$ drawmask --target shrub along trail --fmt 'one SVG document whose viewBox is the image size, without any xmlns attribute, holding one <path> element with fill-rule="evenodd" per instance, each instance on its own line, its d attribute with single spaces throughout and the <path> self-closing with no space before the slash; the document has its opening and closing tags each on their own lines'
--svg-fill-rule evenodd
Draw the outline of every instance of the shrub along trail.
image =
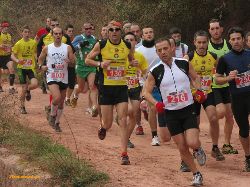
<svg viewBox="0 0 250 187">
<path fill-rule="evenodd" d="M 26 104 L 27 115 L 22 115 L 21 120 L 23 124 L 50 136 L 56 141 L 71 149 L 75 153 L 77 152 L 73 137 L 67 124 L 68 121 L 74 134 L 77 144 L 79 157 L 87 160 L 97 169 L 107 173 L 111 179 L 105 186 L 110 186 L 114 187 L 123 186 L 129 187 L 136 186 L 168 186 L 172 187 L 177 186 L 189 186 L 191 181 L 192 173 L 183 173 L 179 172 L 180 161 L 180 157 L 175 144 L 171 141 L 158 147 L 154 147 L 150 146 L 151 140 L 149 125 L 143 119 L 143 126 L 145 131 L 145 135 L 141 136 L 132 135 L 131 140 L 136 146 L 134 149 L 129 149 L 128 153 L 130 157 L 131 165 L 127 166 L 120 165 L 120 145 L 119 130 L 115 122 L 112 128 L 108 131 L 106 139 L 102 141 L 97 138 L 97 130 L 100 124 L 99 119 L 85 114 L 85 109 L 87 105 L 87 95 L 82 93 L 78 101 L 78 106 L 75 108 L 65 106 L 64 115 L 61 122 L 62 133 L 57 133 L 49 126 L 45 116 L 44 106 L 48 104 L 49 96 L 42 94 L 42 90 L 38 89 L 31 92 L 32 96 L 32 100 Z M 235 126 L 232 136 L 232 145 L 239 150 L 239 155 L 226 155 L 226 160 L 219 162 L 210 156 L 211 146 L 211 141 L 208 131 L 209 125 L 206 118 L 202 112 L 201 129 L 201 139 L 203 147 L 207 155 L 207 163 L 204 167 L 200 168 L 204 178 L 204 185 L 208 187 L 218 187 L 222 186 L 233 187 L 237 186 L 246 187 L 250 185 L 250 173 L 246 173 L 242 171 L 244 164 L 244 155 L 238 139 L 238 127 Z M 223 124 L 221 120 L 220 124 L 221 128 L 220 143 L 219 145 L 222 146 L 224 136 L 223 133 Z"/>
</svg>

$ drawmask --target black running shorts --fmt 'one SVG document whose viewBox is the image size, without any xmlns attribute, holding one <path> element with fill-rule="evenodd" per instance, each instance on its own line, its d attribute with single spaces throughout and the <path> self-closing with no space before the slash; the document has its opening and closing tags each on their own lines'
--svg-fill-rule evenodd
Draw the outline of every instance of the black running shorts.
<svg viewBox="0 0 250 187">
<path fill-rule="evenodd" d="M 217 105 L 223 103 L 221 104 L 226 104 L 231 103 L 231 99 L 229 89 L 229 87 L 224 87 L 222 88 L 213 88 L 213 91 L 215 100 L 215 104 Z"/>
<path fill-rule="evenodd" d="M 206 101 L 205 102 L 201 104 L 197 102 L 194 103 L 196 115 L 198 116 L 200 115 L 201 105 L 202 105 L 205 110 L 207 108 L 205 107 L 211 106 L 209 105 L 216 106 L 215 103 L 214 93 L 212 92 L 208 94 L 207 97 Z"/>
</svg>

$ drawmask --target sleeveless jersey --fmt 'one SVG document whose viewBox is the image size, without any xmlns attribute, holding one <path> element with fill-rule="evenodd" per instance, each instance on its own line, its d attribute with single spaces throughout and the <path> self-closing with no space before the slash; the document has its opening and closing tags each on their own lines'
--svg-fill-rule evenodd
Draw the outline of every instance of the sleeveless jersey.
<svg viewBox="0 0 250 187">
<path fill-rule="evenodd" d="M 172 64 L 171 67 L 161 61 L 161 62 L 153 67 L 150 71 L 153 76 L 155 80 L 156 86 L 159 88 L 163 103 L 165 104 L 165 109 L 170 110 L 178 110 L 193 104 L 193 98 L 190 87 L 190 81 L 188 75 L 187 76 L 188 72 L 189 65 L 187 61 L 183 59 L 181 59 L 173 58 Z"/>
<path fill-rule="evenodd" d="M 47 63 L 48 70 L 47 71 L 47 82 L 55 81 L 57 82 L 61 82 L 65 84 L 68 84 L 68 72 L 67 67 L 68 69 L 68 63 L 64 62 L 66 61 L 64 60 L 68 58 L 68 45 L 63 43 L 62 43 L 60 47 L 56 47 L 55 48 L 54 43 L 48 45 Z"/>
<path fill-rule="evenodd" d="M 108 40 L 103 40 L 100 42 L 101 54 L 100 52 L 102 61 L 108 60 L 112 60 L 108 68 L 104 69 L 100 68 L 100 74 L 101 78 L 100 83 L 104 85 L 115 85 L 113 86 L 127 85 L 126 77 L 125 72 L 126 74 L 126 64 L 130 50 L 130 44 L 121 40 L 122 41 L 118 44 L 113 44 Z"/>
<path fill-rule="evenodd" d="M 201 79 L 201 89 L 207 92 L 208 93 L 212 92 L 211 86 L 212 84 L 213 72 L 216 64 L 217 56 L 216 54 L 209 52 L 204 56 L 202 56 L 198 55 L 196 51 L 195 52 L 189 53 L 188 56 L 189 56 L 189 60 L 197 74 L 200 75 Z M 194 91 L 194 89 L 191 90 Z"/>
<path fill-rule="evenodd" d="M 219 58 L 224 55 L 228 53 L 231 50 L 228 47 L 226 40 L 223 40 L 223 47 L 220 49 L 215 49 L 212 45 L 210 41 L 209 42 L 208 47 L 208 51 L 215 53 L 217 56 Z M 213 77 L 212 89 L 213 88 L 221 88 L 229 86 L 229 84 L 228 83 L 221 85 L 217 85 L 215 82 L 215 77 Z"/>
<path fill-rule="evenodd" d="M 1 33 L 0 36 L 0 45 L 3 47 L 0 47 L 0 56 L 7 56 L 11 54 L 11 35 L 9 33 L 3 34 L 5 33 Z"/>
<path fill-rule="evenodd" d="M 17 64 L 17 68 L 26 69 L 35 69 L 35 62 L 36 64 L 35 57 L 37 48 L 37 44 L 35 40 L 33 39 L 29 39 L 28 41 L 24 41 L 24 39 L 21 39 L 14 45 L 13 50 L 12 48 L 14 54 L 15 54 L 18 59 L 18 60 L 22 62 L 22 64 Z"/>
<path fill-rule="evenodd" d="M 131 66 L 128 60 L 127 61 L 126 66 L 126 70 L 127 84 L 129 89 L 139 87 L 139 78 L 142 71 L 144 71 L 148 69 L 148 64 L 144 56 L 140 53 L 136 51 L 135 51 L 134 55 L 134 59 L 139 61 L 139 66 L 135 67 Z"/>
<path fill-rule="evenodd" d="M 48 35 L 44 35 L 43 40 L 44 46 L 48 46 L 50 44 L 54 42 L 54 39 L 51 33 L 46 34 Z M 61 43 L 66 43 L 67 41 L 66 37 L 64 36 L 63 36 L 61 41 L 63 42 Z"/>
</svg>

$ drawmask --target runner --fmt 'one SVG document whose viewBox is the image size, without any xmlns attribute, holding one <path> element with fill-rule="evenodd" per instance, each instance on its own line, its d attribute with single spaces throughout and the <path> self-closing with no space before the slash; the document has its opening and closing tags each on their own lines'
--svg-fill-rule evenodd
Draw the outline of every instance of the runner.
<svg viewBox="0 0 250 187">
<path fill-rule="evenodd" d="M 105 24 L 104 24 L 101 30 L 100 37 L 101 35 L 101 39 L 106 40 L 104 39 L 108 39 L 108 30 L 107 26 L 109 25 Z"/>
<path fill-rule="evenodd" d="M 36 56 L 37 44 L 35 40 L 30 38 L 30 29 L 27 25 L 23 27 L 22 32 L 22 39 L 17 42 L 14 46 L 12 50 L 12 55 L 11 57 L 13 61 L 17 63 L 17 72 L 22 89 L 20 98 L 21 104 L 21 109 L 20 107 L 21 114 L 27 114 L 25 106 L 25 97 L 27 101 L 31 101 L 31 95 L 30 91 L 37 88 L 38 86 L 38 81 L 35 77 Z M 27 82 L 27 76 L 29 79 L 30 83 Z"/>
<path fill-rule="evenodd" d="M 140 26 L 136 23 L 132 23 L 131 27 L 130 28 L 131 32 L 135 35 L 136 35 L 136 37 L 137 43 L 135 47 L 136 49 L 142 45 L 142 37 L 141 39 L 142 35 L 142 32 Z"/>
<path fill-rule="evenodd" d="M 131 30 L 130 28 L 132 24 L 130 22 L 126 21 L 125 20 L 123 24 L 123 28 L 124 34 L 125 34 L 132 31 Z"/>
<path fill-rule="evenodd" d="M 3 73 L 5 74 L 9 74 L 9 94 L 13 94 L 17 92 L 14 87 L 15 73 L 15 71 L 13 61 L 11 61 L 11 54 L 12 40 L 11 36 L 8 31 L 9 29 L 10 24 L 6 21 L 5 21 L 1 23 L 2 31 L 1 29 L 0 40 L 0 92 L 3 92 L 3 89 L 1 85 L 1 77 L 2 71 L 1 71 L 3 68 Z"/>
<path fill-rule="evenodd" d="M 171 57 L 173 53 L 170 41 L 167 39 L 161 39 L 156 42 L 156 50 L 161 60 L 160 63 L 151 68 L 150 72 L 146 81 L 143 94 L 148 101 L 155 107 L 158 113 L 165 113 L 166 121 L 171 135 L 179 150 L 181 157 L 190 168 L 193 173 L 193 178 L 192 185 L 202 185 L 203 181 L 202 175 L 197 168 L 192 155 L 189 151 L 189 147 L 194 150 L 194 156 L 202 167 L 206 161 L 206 155 L 201 147 L 201 143 L 199 139 L 199 131 L 193 104 L 194 102 L 190 87 L 190 78 L 196 82 L 198 77 L 193 68 L 186 60 Z M 160 90 L 162 100 L 158 101 L 153 98 L 152 93 L 155 86 Z"/>
<path fill-rule="evenodd" d="M 215 99 L 216 109 L 218 119 L 223 119 L 225 116 L 224 135 L 224 144 L 222 148 L 222 153 L 225 154 L 237 154 L 238 152 L 237 150 L 233 148 L 230 141 L 233 128 L 234 121 L 232 112 L 231 107 L 231 102 L 228 84 L 222 85 L 217 85 L 214 80 L 215 80 L 213 77 L 213 80 L 212 87 Z M 219 58 L 225 54 L 228 53 L 231 46 L 227 44 L 226 40 L 223 40 L 222 36 L 223 30 L 223 28 L 220 21 L 216 19 L 212 19 L 209 23 L 209 32 L 211 36 L 208 46 L 208 51 L 215 53 L 217 56 Z"/>
<path fill-rule="evenodd" d="M 139 75 L 140 75 L 144 76 L 147 72 L 148 66 L 148 64 L 144 56 L 140 53 L 135 51 L 135 46 L 137 42 L 136 37 L 133 33 L 129 32 L 125 34 L 124 39 L 126 41 L 130 43 L 131 43 L 131 48 L 133 52 L 134 59 L 138 61 L 138 66 L 136 67 L 132 67 L 129 62 L 128 60 L 126 66 L 127 71 L 126 72 L 128 89 L 128 93 L 130 104 L 129 103 L 128 114 L 129 118 L 128 123 L 128 133 L 130 139 L 130 137 L 135 127 L 136 123 L 136 118 L 138 113 L 141 113 L 140 108 L 140 101 L 141 87 L 139 83 Z M 130 148 L 134 148 L 134 144 L 129 139 L 128 144 L 129 149 Z"/>
<path fill-rule="evenodd" d="M 246 49 L 250 50 L 250 32 L 247 32 L 245 37 L 246 45 Z"/>
<path fill-rule="evenodd" d="M 73 41 L 74 37 L 74 28 L 72 24 L 67 24 L 65 28 L 65 33 L 69 36 L 71 43 Z"/>
<path fill-rule="evenodd" d="M 239 127 L 239 136 L 245 155 L 245 170 L 250 173 L 250 158 L 249 135 L 249 121 L 248 117 L 250 113 L 250 51 L 244 49 L 244 32 L 241 28 L 237 27 L 232 27 L 228 32 L 229 41 L 232 47 L 232 50 L 220 59 L 217 68 L 216 81 L 218 84 L 222 84 L 229 83 L 229 89 L 232 97 L 232 110 L 236 121 Z M 223 75 L 226 74 L 226 76 Z"/>
<path fill-rule="evenodd" d="M 40 28 L 36 34 L 35 38 L 34 38 L 36 42 L 39 42 L 40 38 L 44 35 L 49 33 L 51 28 L 51 18 L 48 17 L 46 20 L 46 26 L 44 28 Z"/>
<path fill-rule="evenodd" d="M 209 41 L 207 32 L 203 31 L 197 31 L 194 36 L 194 44 L 196 49 L 184 57 L 189 60 L 197 74 L 201 77 L 201 89 L 207 93 L 207 99 L 202 104 L 195 102 L 195 105 L 198 125 L 200 122 L 200 115 L 201 105 L 202 105 L 205 111 L 210 124 L 210 133 L 212 140 L 212 145 L 213 143 L 211 155 L 213 157 L 218 161 L 223 161 L 225 158 L 218 147 L 219 133 L 219 127 L 218 118 L 217 118 L 215 105 L 214 96 L 211 86 L 212 82 L 213 70 L 217 63 L 217 55 L 213 53 L 207 51 L 208 45 L 208 41 Z M 194 92 L 194 88 L 192 91 Z"/>
<path fill-rule="evenodd" d="M 142 37 L 143 41 L 142 42 L 142 46 L 139 47 L 135 50 L 143 54 L 149 64 L 148 67 L 149 65 L 148 71 L 155 65 L 159 63 L 160 60 L 157 54 L 155 49 L 154 32 L 153 28 L 149 27 L 145 27 L 142 31 Z M 151 130 L 152 136 L 152 140 L 151 145 L 154 146 L 159 146 L 160 144 L 159 138 L 157 132 L 157 120 L 155 107 L 153 105 L 149 104 L 149 111 L 148 120 Z M 158 100 L 161 100 L 161 97 L 157 88 L 155 88 L 152 93 L 154 97 Z M 144 81 L 140 82 L 143 83 L 143 82 Z"/>
<path fill-rule="evenodd" d="M 109 39 L 96 43 L 93 49 L 88 55 L 86 59 L 86 63 L 93 66 L 100 67 L 99 84 L 99 102 L 101 109 L 103 123 L 100 128 L 98 132 L 99 139 L 103 140 L 106 136 L 106 131 L 111 128 L 113 120 L 113 107 L 115 106 L 118 115 L 118 119 L 119 127 L 121 131 L 121 147 L 122 151 L 121 158 L 121 164 L 126 165 L 130 164 L 130 161 L 127 152 L 128 135 L 127 122 L 128 100 L 128 90 L 127 83 L 125 77 L 125 68 L 128 57 L 132 65 L 136 65 L 132 59 L 132 52 L 131 47 L 129 43 L 125 42 L 121 39 L 121 30 L 122 26 L 121 23 L 115 21 L 111 21 L 108 26 L 108 31 Z M 102 61 L 94 61 L 98 55 L 101 55 Z"/>
<path fill-rule="evenodd" d="M 178 27 L 175 27 L 171 28 L 169 32 L 172 38 L 175 40 L 176 44 L 176 49 L 175 56 L 179 58 L 181 58 L 185 56 L 186 54 L 187 56 L 188 50 L 188 46 L 185 44 L 181 42 L 181 29 L 177 28 Z"/>
<path fill-rule="evenodd" d="M 68 82 L 68 66 L 73 66 L 74 60 L 74 55 L 72 49 L 72 47 L 66 44 L 62 43 L 63 31 L 61 28 L 57 27 L 52 30 L 52 35 L 54 39 L 54 42 L 44 47 L 38 59 L 39 69 L 44 70 L 42 71 L 47 71 L 47 82 L 50 92 L 52 96 L 51 112 L 49 118 L 49 123 L 57 132 L 61 132 L 60 123 L 60 118 L 63 112 L 64 98 L 65 100 L 67 86 Z M 46 57 L 46 65 L 43 65 Z"/>
<path fill-rule="evenodd" d="M 84 23 L 83 28 L 83 34 L 76 36 L 73 42 L 72 43 L 75 48 L 76 52 L 77 63 L 76 67 L 77 81 L 78 86 L 75 90 L 75 93 L 73 98 L 71 102 L 72 107 L 76 107 L 79 93 L 81 93 L 86 85 L 86 81 L 90 92 L 89 101 L 91 109 L 91 113 L 92 117 L 96 117 L 98 115 L 97 102 L 97 90 L 94 84 L 96 69 L 96 67 L 89 66 L 85 64 L 85 59 L 87 55 L 91 50 L 96 42 L 96 38 L 92 35 L 91 34 L 92 27 L 90 23 Z"/>
</svg>

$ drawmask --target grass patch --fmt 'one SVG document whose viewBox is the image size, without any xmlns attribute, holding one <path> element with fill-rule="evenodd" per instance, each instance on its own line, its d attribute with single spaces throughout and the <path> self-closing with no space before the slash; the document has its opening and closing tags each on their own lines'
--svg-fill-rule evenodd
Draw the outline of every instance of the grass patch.
<svg viewBox="0 0 250 187">
<path fill-rule="evenodd" d="M 93 167 L 83 160 L 79 160 L 67 149 L 63 146 L 52 141 L 50 138 L 40 134 L 32 130 L 22 126 L 17 122 L 13 119 L 8 121 L 7 123 L 0 119 L 0 145 L 7 146 L 16 153 L 23 155 L 24 159 L 47 171 L 52 175 L 56 182 L 62 186 L 72 186 L 76 187 L 89 186 L 100 186 L 105 183 L 108 179 L 107 175 L 101 172 L 96 171 Z"/>
</svg>

